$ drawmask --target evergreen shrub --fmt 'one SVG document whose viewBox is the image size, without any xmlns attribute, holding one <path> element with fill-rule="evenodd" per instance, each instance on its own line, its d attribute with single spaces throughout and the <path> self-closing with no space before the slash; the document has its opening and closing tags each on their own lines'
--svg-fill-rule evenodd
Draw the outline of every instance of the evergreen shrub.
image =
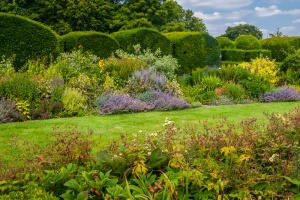
<svg viewBox="0 0 300 200">
<path fill-rule="evenodd" d="M 235 46 L 237 49 L 250 50 L 255 50 L 260 49 L 262 48 L 260 43 L 257 38 L 251 35 L 240 35 L 240 36 L 236 38 L 235 42 Z"/>
<path fill-rule="evenodd" d="M 276 62 L 282 62 L 287 56 L 292 51 L 300 48 L 300 38 L 298 37 L 272 37 L 274 38 L 269 38 L 261 40 L 262 48 L 265 49 L 270 50 L 272 55 L 272 58 L 276 60 Z"/>
<path fill-rule="evenodd" d="M 234 42 L 227 37 L 218 37 L 216 38 L 219 44 L 221 49 L 231 49 L 235 48 L 235 46 Z"/>
<path fill-rule="evenodd" d="M 88 51 L 95 55 L 99 56 L 101 58 L 107 58 L 118 49 L 119 49 L 119 45 L 117 41 L 115 39 L 108 35 L 103 33 L 92 31 L 80 31 L 76 32 L 72 32 L 67 34 L 63 36 L 64 48 L 65 52 L 71 52 L 75 49 L 79 47 L 83 47 L 83 51 Z"/>
<path fill-rule="evenodd" d="M 140 44 L 140 45 L 143 50 L 148 48 L 153 52 L 154 52 L 158 49 L 160 49 L 162 54 L 164 55 L 168 55 L 172 53 L 172 49 L 171 42 L 163 35 L 159 32 L 155 30 L 146 28 L 135 28 L 137 29 L 132 29 L 123 31 L 119 31 L 111 34 L 112 37 L 116 39 L 119 43 L 121 48 L 122 49 L 126 52 L 130 53 L 134 53 L 135 51 L 136 50 L 132 47 L 135 45 Z"/>
<path fill-rule="evenodd" d="M 202 68 L 206 66 L 219 65 L 220 57 L 220 48 L 218 43 L 216 39 L 206 33 L 186 32 L 172 32 L 164 34 L 172 43 L 173 49 L 173 56 L 178 59 L 178 62 L 181 66 L 177 73 L 180 74 L 186 74 L 190 73 L 197 68 Z"/>
<path fill-rule="evenodd" d="M 0 13 L 0 56 L 10 57 L 14 55 L 15 56 L 14 65 L 16 69 L 20 69 L 27 61 L 29 59 L 34 59 L 44 57 L 51 55 L 55 57 L 59 52 L 59 36 L 53 31 L 48 27 L 42 24 L 26 18 L 20 16 L 9 14 L 4 13 Z"/>
</svg>

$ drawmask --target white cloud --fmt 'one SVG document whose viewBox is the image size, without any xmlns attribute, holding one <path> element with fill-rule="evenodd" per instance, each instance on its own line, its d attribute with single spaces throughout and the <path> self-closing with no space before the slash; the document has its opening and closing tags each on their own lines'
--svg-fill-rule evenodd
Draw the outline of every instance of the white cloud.
<svg viewBox="0 0 300 200">
<path fill-rule="evenodd" d="M 221 9 L 234 9 L 244 7 L 250 5 L 255 1 L 253 0 L 213 0 L 175 0 L 181 5 L 193 5 L 193 7 L 207 7 Z"/>
<path fill-rule="evenodd" d="M 297 29 L 298 28 L 291 26 L 287 26 L 289 27 L 283 27 L 280 29 L 283 33 L 285 31 L 286 32 L 293 31 Z"/>
<path fill-rule="evenodd" d="M 239 11 L 234 11 L 227 14 L 226 13 L 226 17 L 225 18 L 229 20 L 238 20 L 247 15 L 253 12 L 249 10 L 241 10 Z"/>
<path fill-rule="evenodd" d="M 244 21 L 239 21 L 241 22 L 237 22 L 225 23 L 226 26 L 232 26 L 230 27 L 239 25 L 244 24 L 248 24 L 248 23 Z"/>
<path fill-rule="evenodd" d="M 292 23 L 300 23 L 300 19 L 296 19 L 298 20 L 293 20 Z"/>
<path fill-rule="evenodd" d="M 212 21 L 222 19 L 222 17 L 220 13 L 219 12 L 215 12 L 212 14 L 205 14 L 201 12 L 196 12 L 193 14 L 197 17 L 199 17 L 199 18 L 204 20 L 205 21 Z"/>
<path fill-rule="evenodd" d="M 300 14 L 300 9 L 288 10 L 280 10 L 276 5 L 272 5 L 268 7 L 255 7 L 255 11 L 257 16 L 262 17 L 267 17 L 281 14 L 292 15 L 296 15 Z"/>
</svg>

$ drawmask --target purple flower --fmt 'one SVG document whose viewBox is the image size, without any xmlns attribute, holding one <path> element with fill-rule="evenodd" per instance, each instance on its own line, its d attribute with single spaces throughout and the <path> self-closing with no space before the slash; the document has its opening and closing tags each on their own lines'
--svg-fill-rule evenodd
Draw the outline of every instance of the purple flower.
<svg viewBox="0 0 300 200">
<path fill-rule="evenodd" d="M 290 87 L 280 87 L 273 90 L 269 91 L 264 94 L 260 96 L 260 101 L 265 102 L 285 102 L 296 101 L 300 100 L 300 95 L 294 88 Z"/>
</svg>

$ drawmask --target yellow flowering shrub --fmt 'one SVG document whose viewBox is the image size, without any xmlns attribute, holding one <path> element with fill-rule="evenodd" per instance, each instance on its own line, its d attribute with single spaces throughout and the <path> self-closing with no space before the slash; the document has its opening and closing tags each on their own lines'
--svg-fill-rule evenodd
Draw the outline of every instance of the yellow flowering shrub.
<svg viewBox="0 0 300 200">
<path fill-rule="evenodd" d="M 276 60 L 271 60 L 268 58 L 261 55 L 257 58 L 251 60 L 251 62 L 244 62 L 239 65 L 253 74 L 261 76 L 265 78 L 271 82 L 271 83 L 275 83 L 277 81 L 276 76 L 276 75 L 278 71 L 275 61 Z"/>
</svg>

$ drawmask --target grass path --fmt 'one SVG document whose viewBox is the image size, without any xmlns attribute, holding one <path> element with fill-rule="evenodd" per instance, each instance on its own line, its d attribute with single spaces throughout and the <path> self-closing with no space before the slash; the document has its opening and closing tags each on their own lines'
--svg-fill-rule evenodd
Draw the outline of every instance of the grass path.
<svg viewBox="0 0 300 200">
<path fill-rule="evenodd" d="M 16 134 L 22 140 L 27 140 L 30 142 L 44 143 L 46 135 L 51 133 L 53 127 L 58 126 L 62 129 L 69 125 L 76 126 L 81 130 L 86 131 L 90 129 L 94 131 L 94 139 L 99 141 L 99 144 L 104 145 L 108 144 L 112 141 L 118 139 L 122 133 L 137 133 L 139 130 L 152 132 L 162 130 L 165 118 L 169 118 L 177 124 L 182 127 L 189 125 L 196 125 L 200 119 L 209 119 L 213 122 L 226 116 L 229 123 L 238 123 L 245 119 L 254 117 L 257 118 L 258 122 L 265 122 L 266 119 L 263 113 L 268 112 L 270 113 L 275 112 L 284 113 L 296 107 L 300 106 L 300 101 L 297 102 L 269 103 L 263 104 L 259 103 L 228 106 L 204 107 L 193 109 L 189 109 L 177 111 L 151 112 L 128 114 L 122 114 L 106 116 L 90 116 L 44 120 L 15 123 L 5 124 L 0 124 L 0 151 L 6 148 L 9 141 L 11 133 Z"/>
</svg>

